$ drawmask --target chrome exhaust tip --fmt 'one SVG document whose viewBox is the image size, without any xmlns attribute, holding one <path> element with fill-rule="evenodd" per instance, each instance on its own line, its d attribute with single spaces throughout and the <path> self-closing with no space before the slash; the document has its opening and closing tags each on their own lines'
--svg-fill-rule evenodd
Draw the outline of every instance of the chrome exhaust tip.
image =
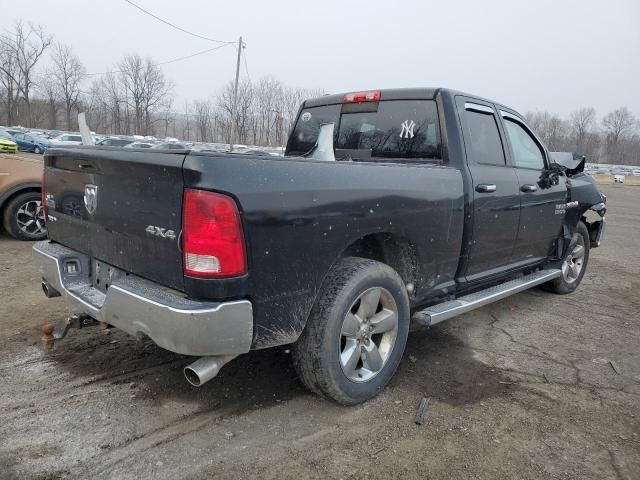
<svg viewBox="0 0 640 480">
<path fill-rule="evenodd" d="M 187 381 L 192 385 L 196 387 L 199 387 L 215 377 L 223 366 L 238 355 L 222 355 L 220 356 L 212 356 L 200 358 L 191 364 L 185 367 L 183 372 Z"/>
<path fill-rule="evenodd" d="M 44 293 L 47 298 L 52 298 L 61 296 L 60 292 L 59 292 L 52 287 L 48 282 L 44 281 L 43 280 L 41 286 Z"/>
</svg>

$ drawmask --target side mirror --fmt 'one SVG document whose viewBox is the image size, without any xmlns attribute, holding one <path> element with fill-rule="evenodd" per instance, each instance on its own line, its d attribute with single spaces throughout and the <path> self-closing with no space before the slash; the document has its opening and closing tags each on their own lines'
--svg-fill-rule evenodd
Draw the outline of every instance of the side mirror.
<svg viewBox="0 0 640 480">
<path fill-rule="evenodd" d="M 541 189 L 545 189 L 555 185 L 559 185 L 559 177 L 566 171 L 566 167 L 557 163 L 551 162 L 548 167 L 542 171 L 538 184 Z"/>
<path fill-rule="evenodd" d="M 567 169 L 567 167 L 563 165 L 553 162 L 551 162 L 546 170 L 546 171 L 557 174 L 565 172 Z"/>
</svg>

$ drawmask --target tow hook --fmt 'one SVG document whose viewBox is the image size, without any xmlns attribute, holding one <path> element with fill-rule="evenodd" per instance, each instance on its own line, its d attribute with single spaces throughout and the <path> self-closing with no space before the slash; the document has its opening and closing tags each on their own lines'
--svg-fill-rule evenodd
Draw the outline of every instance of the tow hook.
<svg viewBox="0 0 640 480">
<path fill-rule="evenodd" d="M 48 349 L 52 349 L 56 340 L 60 340 L 64 338 L 70 328 L 81 328 L 98 324 L 99 322 L 87 314 L 80 313 L 70 315 L 67 319 L 58 321 L 55 325 L 48 323 L 41 326 L 41 330 L 43 334 L 42 338 L 41 338 L 43 346 Z"/>
</svg>

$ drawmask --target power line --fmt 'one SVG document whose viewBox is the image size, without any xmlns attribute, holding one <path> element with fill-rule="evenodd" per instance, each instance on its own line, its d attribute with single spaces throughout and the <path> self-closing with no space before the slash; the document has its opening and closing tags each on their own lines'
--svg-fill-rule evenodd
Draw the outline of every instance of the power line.
<svg viewBox="0 0 640 480">
<path fill-rule="evenodd" d="M 166 65 L 198 56 L 226 47 L 230 45 L 230 43 L 225 43 L 225 44 L 191 54 L 166 61 L 153 64 L 156 66 Z M 114 70 L 112 71 L 89 73 L 85 76 L 93 76 L 104 75 L 112 73 L 122 73 L 122 70 Z"/>
<path fill-rule="evenodd" d="M 182 32 L 192 36 L 198 38 L 209 41 L 219 43 L 233 43 L 225 41 L 218 40 L 207 37 L 191 32 L 165 20 L 152 13 L 129 0 L 123 0 L 127 3 L 146 14 L 167 25 Z"/>
<path fill-rule="evenodd" d="M 157 66 L 170 64 L 173 63 L 191 58 L 223 48 L 229 45 L 229 43 L 224 43 L 226 44 L 221 45 L 205 50 L 192 54 L 174 59 L 168 61 L 162 62 L 156 64 Z"/>
</svg>

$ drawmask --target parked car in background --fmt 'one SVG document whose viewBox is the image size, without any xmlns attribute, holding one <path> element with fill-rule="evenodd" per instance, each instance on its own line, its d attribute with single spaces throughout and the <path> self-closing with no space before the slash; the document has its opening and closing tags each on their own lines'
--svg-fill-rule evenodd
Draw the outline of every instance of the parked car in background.
<svg viewBox="0 0 640 480">
<path fill-rule="evenodd" d="M 46 237 L 46 229 L 44 219 L 44 213 L 41 203 L 41 182 L 43 171 L 43 158 L 33 158 L 0 156 L 0 214 L 5 230 L 14 237 L 21 240 L 39 240 Z"/>
<path fill-rule="evenodd" d="M 257 149 L 248 149 L 238 152 L 233 152 L 247 155 L 262 156 L 275 156 L 270 153 L 266 151 Z"/>
<path fill-rule="evenodd" d="M 150 148 L 157 149 L 182 150 L 185 150 L 190 148 L 181 143 L 175 142 L 162 142 L 160 143 L 155 144 Z"/>
<path fill-rule="evenodd" d="M 11 134 L 6 130 L 0 129 L 0 152 L 4 152 L 13 153 L 17 152 L 18 147 L 13 138 Z"/>
<path fill-rule="evenodd" d="M 24 129 L 14 128 L 8 128 L 6 129 L 5 130 L 12 136 L 20 133 L 24 133 Z"/>
<path fill-rule="evenodd" d="M 136 141 L 125 145 L 125 148 L 140 148 L 145 149 L 153 147 L 154 145 L 153 143 Z"/>
<path fill-rule="evenodd" d="M 96 142 L 96 145 L 107 146 L 114 146 L 123 147 L 132 143 L 133 143 L 133 140 L 124 138 L 116 137 L 108 137 Z"/>
<path fill-rule="evenodd" d="M 82 145 L 82 138 L 80 134 L 70 134 L 66 133 L 54 138 L 50 140 L 50 146 L 59 146 L 78 145 Z"/>
<path fill-rule="evenodd" d="M 20 133 L 13 136 L 14 140 L 17 144 L 19 150 L 24 151 L 35 153 L 37 154 L 44 153 L 49 146 L 49 140 L 43 137 L 38 136 L 31 134 L 24 133 Z"/>
<path fill-rule="evenodd" d="M 48 132 L 39 130 L 30 130 L 23 132 L 23 133 L 36 136 L 43 138 L 48 139 L 52 138 L 50 134 Z"/>
</svg>

